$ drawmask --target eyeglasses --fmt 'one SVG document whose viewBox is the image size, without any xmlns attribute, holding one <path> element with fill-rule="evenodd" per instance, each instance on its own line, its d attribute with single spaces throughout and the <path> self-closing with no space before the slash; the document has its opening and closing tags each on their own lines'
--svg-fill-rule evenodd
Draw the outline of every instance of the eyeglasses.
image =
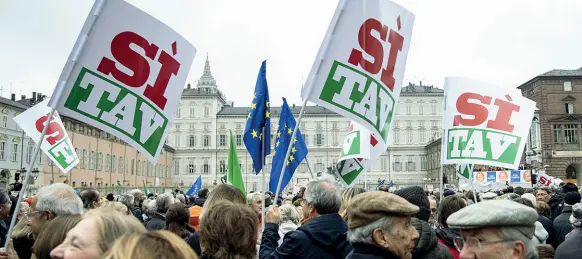
<svg viewBox="0 0 582 259">
<path fill-rule="evenodd" d="M 29 212 L 25 212 L 23 215 L 28 218 L 32 216 L 38 215 L 44 212 L 45 211 L 31 211 Z"/>
<path fill-rule="evenodd" d="M 453 241 L 456 248 L 459 252 L 462 251 L 464 246 L 466 246 L 470 249 L 481 249 L 483 245 L 484 246 L 494 244 L 515 241 L 513 240 L 508 240 L 486 241 L 481 241 L 478 239 L 474 237 L 470 237 L 466 239 L 464 239 L 461 237 L 455 237 Z"/>
</svg>

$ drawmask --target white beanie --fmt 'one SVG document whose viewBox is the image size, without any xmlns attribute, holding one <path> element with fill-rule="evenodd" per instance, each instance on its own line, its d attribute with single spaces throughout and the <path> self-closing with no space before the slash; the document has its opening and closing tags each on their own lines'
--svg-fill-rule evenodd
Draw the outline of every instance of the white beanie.
<svg viewBox="0 0 582 259">
<path fill-rule="evenodd" d="M 527 199 L 531 201 L 535 209 L 536 206 L 537 208 L 537 201 L 535 196 L 531 193 L 526 193 L 522 195 L 521 196 L 521 197 Z"/>
</svg>

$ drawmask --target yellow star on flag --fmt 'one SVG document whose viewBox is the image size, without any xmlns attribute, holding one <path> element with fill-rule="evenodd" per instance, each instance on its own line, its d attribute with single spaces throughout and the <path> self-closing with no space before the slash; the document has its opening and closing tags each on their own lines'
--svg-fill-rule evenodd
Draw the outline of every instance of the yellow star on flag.
<svg viewBox="0 0 582 259">
<path fill-rule="evenodd" d="M 293 161 L 294 159 L 294 157 L 292 155 L 289 157 L 290 161 Z"/>
<path fill-rule="evenodd" d="M 266 107 L 269 107 L 270 103 L 269 101 L 266 101 Z"/>
<path fill-rule="evenodd" d="M 253 95 L 253 99 L 255 99 L 257 97 L 255 92 Z"/>
<path fill-rule="evenodd" d="M 293 130 L 290 128 L 288 128 L 288 134 L 292 134 Z"/>
<path fill-rule="evenodd" d="M 295 137 L 293 140 L 293 143 L 296 143 L 297 141 L 297 139 Z"/>
<path fill-rule="evenodd" d="M 257 133 L 257 131 L 253 129 L 251 134 L 253 137 L 254 138 L 258 137 L 257 136 L 258 131 Z"/>
<path fill-rule="evenodd" d="M 289 161 L 286 161 L 286 165 L 289 165 Z"/>
<path fill-rule="evenodd" d="M 266 111 L 265 116 L 266 118 L 270 118 L 270 112 L 268 111 Z"/>
<path fill-rule="evenodd" d="M 293 153 L 297 152 L 296 151 L 295 147 L 292 147 L 291 152 Z"/>
<path fill-rule="evenodd" d="M 278 147 L 280 143 L 278 140 L 276 143 L 276 147 Z"/>
<path fill-rule="evenodd" d="M 247 117 L 247 118 L 251 118 L 251 113 L 249 113 Z"/>
<path fill-rule="evenodd" d="M 278 131 L 277 133 L 277 137 L 280 137 L 281 133 Z"/>
<path fill-rule="evenodd" d="M 251 105 L 251 109 L 256 109 L 256 103 L 252 103 Z"/>
</svg>

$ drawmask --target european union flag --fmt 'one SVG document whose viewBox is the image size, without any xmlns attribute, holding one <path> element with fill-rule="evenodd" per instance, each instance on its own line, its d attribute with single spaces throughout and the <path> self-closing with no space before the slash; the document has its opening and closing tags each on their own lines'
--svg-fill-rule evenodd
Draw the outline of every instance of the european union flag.
<svg viewBox="0 0 582 259">
<path fill-rule="evenodd" d="M 194 195 L 198 193 L 202 188 L 202 180 L 200 175 L 197 179 L 186 193 L 185 195 L 188 196 Z"/>
<path fill-rule="evenodd" d="M 247 117 L 247 120 L 243 138 L 245 145 L 253 161 L 253 165 L 256 175 L 261 171 L 263 162 L 265 158 L 270 152 L 270 140 L 271 136 L 270 131 L 270 107 L 268 89 L 266 77 L 266 61 L 263 61 L 258 75 L 250 111 Z M 265 137 L 262 133 L 264 128 Z"/>
<path fill-rule="evenodd" d="M 269 188 L 271 192 L 275 193 L 276 191 L 282 167 L 284 162 L 286 166 L 281 186 L 281 190 L 286 187 L 296 169 L 307 156 L 308 152 L 305 142 L 300 131 L 297 132 L 295 139 L 291 140 L 296 123 L 292 112 L 287 103 L 284 97 L 279 120 L 279 127 L 277 132 L 277 136 L 274 149 L 276 150 L 272 162 L 272 166 L 270 178 Z M 290 143 L 292 146 L 290 155 L 287 161 L 284 161 Z"/>
</svg>

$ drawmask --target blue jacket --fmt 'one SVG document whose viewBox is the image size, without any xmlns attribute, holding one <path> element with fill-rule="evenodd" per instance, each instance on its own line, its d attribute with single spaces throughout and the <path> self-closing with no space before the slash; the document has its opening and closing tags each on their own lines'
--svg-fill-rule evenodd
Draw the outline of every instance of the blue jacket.
<svg viewBox="0 0 582 259">
<path fill-rule="evenodd" d="M 298 258 L 307 259 L 344 258 L 351 252 L 352 248 L 351 244 L 347 241 L 346 234 L 348 229 L 346 223 L 339 214 L 335 213 L 320 216 L 308 222 L 300 227 L 295 231 L 288 232 L 284 237 L 282 245 L 278 246 L 279 235 L 278 230 L 278 224 L 266 223 L 265 228 L 263 232 L 259 254 L 259 259 L 276 258 Z"/>
</svg>

